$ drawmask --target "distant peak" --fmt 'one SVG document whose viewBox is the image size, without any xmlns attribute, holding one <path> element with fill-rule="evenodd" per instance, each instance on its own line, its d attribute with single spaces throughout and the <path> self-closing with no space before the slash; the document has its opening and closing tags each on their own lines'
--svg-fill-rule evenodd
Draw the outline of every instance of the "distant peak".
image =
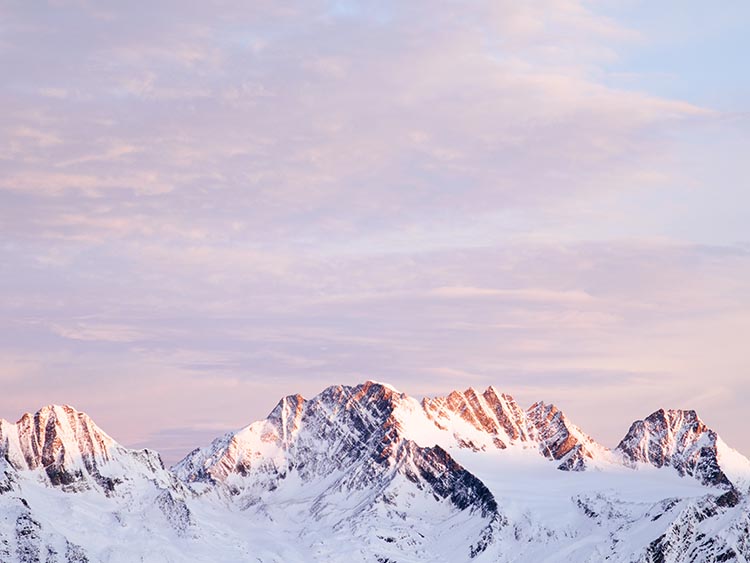
<svg viewBox="0 0 750 563">
<path fill-rule="evenodd" d="M 673 424 L 685 422 L 702 422 L 695 410 L 673 409 L 667 409 L 661 408 L 650 415 L 644 420 L 651 421 L 663 420 L 670 424 Z"/>
<path fill-rule="evenodd" d="M 269 415 L 269 418 L 279 418 L 285 411 L 290 410 L 297 412 L 301 410 L 306 400 L 301 394 L 292 394 L 281 398 Z"/>
<path fill-rule="evenodd" d="M 292 394 L 283 397 L 280 399 L 279 404 L 300 404 L 305 402 L 307 400 L 300 394 Z"/>
<path fill-rule="evenodd" d="M 404 395 L 390 384 L 369 380 L 365 381 L 365 382 L 352 387 L 343 387 L 342 389 L 348 390 L 355 398 L 359 398 L 375 396 L 386 398 L 400 397 Z"/>
<path fill-rule="evenodd" d="M 644 419 L 635 421 L 616 449 L 631 463 L 647 463 L 657 467 L 670 466 L 677 470 L 680 475 L 691 475 L 706 484 L 718 486 L 732 486 L 721 466 L 717 449 L 718 435 L 702 421 L 694 410 L 668 409 L 659 409 Z"/>
<path fill-rule="evenodd" d="M 66 404 L 50 404 L 44 406 L 37 411 L 39 413 L 55 412 L 56 413 L 63 412 L 68 413 L 77 413 L 81 412 L 74 407 L 70 405 Z"/>
<path fill-rule="evenodd" d="M 402 394 L 400 391 L 390 384 L 373 380 L 368 380 L 362 385 L 367 388 L 374 386 L 382 387 L 394 393 L 398 394 Z"/>
<path fill-rule="evenodd" d="M 21 424 L 33 419 L 39 419 L 46 420 L 51 418 L 58 419 L 66 417 L 73 417 L 84 418 L 90 421 L 90 417 L 85 413 L 68 404 L 49 404 L 40 408 L 35 412 L 25 412 L 16 422 L 16 424 Z"/>
<path fill-rule="evenodd" d="M 364 383 L 352 388 L 353 399 L 360 400 L 366 397 L 369 400 L 384 400 L 392 402 L 401 398 L 405 395 L 391 385 L 369 380 Z"/>
<path fill-rule="evenodd" d="M 506 394 L 501 392 L 494 386 L 490 385 L 485 390 L 483 394 L 486 395 L 492 394 L 498 397 L 506 396 Z"/>
<path fill-rule="evenodd" d="M 447 400 L 456 400 L 463 399 L 465 395 L 461 392 L 456 390 L 452 390 L 447 396 Z"/>
<path fill-rule="evenodd" d="M 543 401 L 537 401 L 529 407 L 528 412 L 532 413 L 533 412 L 544 412 L 547 416 L 551 417 L 559 413 L 564 417 L 564 414 L 555 404 L 551 403 L 546 403 Z"/>
</svg>

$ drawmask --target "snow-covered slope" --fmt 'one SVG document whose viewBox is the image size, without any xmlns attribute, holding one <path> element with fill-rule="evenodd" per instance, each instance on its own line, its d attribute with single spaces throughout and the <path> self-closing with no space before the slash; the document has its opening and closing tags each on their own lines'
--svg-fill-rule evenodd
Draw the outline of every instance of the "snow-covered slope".
<svg viewBox="0 0 750 563">
<path fill-rule="evenodd" d="M 426 515 L 437 513 L 453 516 L 465 512 L 465 523 L 456 524 L 451 535 L 463 538 L 450 547 L 468 557 L 483 550 L 492 536 L 492 525 L 500 519 L 495 500 L 485 485 L 459 464 L 441 446 L 422 447 L 405 435 L 397 413 L 402 404 L 418 405 L 415 401 L 385 385 L 369 382 L 355 387 L 337 386 L 329 388 L 308 402 L 297 395 L 282 399 L 267 419 L 216 440 L 209 447 L 196 450 L 174 468 L 175 474 L 186 482 L 213 485 L 232 499 L 234 504 L 270 521 L 281 520 L 294 513 L 315 523 L 315 528 L 330 534 L 343 525 L 352 532 L 368 537 L 364 530 L 401 530 L 397 535 L 390 534 L 389 549 L 430 551 L 434 548 L 421 530 L 404 525 L 404 511 L 416 511 Z"/>
<path fill-rule="evenodd" d="M 161 534 L 184 534 L 192 518 L 185 499 L 194 495 L 174 475 L 165 469 L 157 453 L 149 450 L 130 450 L 120 445 L 94 424 L 88 416 L 68 406 L 50 405 L 33 414 L 24 414 L 16 424 L 0 419 L 0 562 L 127 561 L 137 560 L 150 543 L 157 543 Z M 121 541 L 136 548 L 117 549 L 114 545 Z M 159 536 L 153 535 L 152 528 L 159 528 Z"/>
<path fill-rule="evenodd" d="M 476 561 L 480 562 L 553 561 L 645 563 L 668 562 L 750 561 L 750 462 L 724 442 L 691 411 L 660 411 L 634 424 L 614 453 L 595 442 L 554 406 L 540 402 L 526 409 L 492 387 L 480 392 L 470 389 L 418 401 L 384 384 L 369 382 L 355 386 L 333 386 L 308 400 L 296 394 L 281 399 L 268 417 L 195 450 L 168 472 L 155 453 L 124 448 L 98 428 L 86 415 L 66 406 L 49 406 L 12 424 L 0 420 L 0 562 L 269 562 L 352 561 L 390 563 Z"/>
</svg>

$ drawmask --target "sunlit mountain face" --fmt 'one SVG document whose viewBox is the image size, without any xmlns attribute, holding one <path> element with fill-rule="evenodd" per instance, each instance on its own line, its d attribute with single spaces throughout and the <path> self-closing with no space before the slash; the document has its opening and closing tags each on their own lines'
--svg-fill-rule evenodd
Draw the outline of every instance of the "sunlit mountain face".
<svg viewBox="0 0 750 563">
<path fill-rule="evenodd" d="M 693 411 L 660 410 L 633 424 L 615 451 L 598 444 L 554 406 L 538 402 L 525 409 L 492 386 L 481 392 L 472 388 L 418 401 L 389 385 L 369 381 L 357 386 L 331 386 L 309 400 L 298 394 L 283 397 L 267 417 L 196 449 L 169 470 L 164 467 L 156 451 L 127 449 L 108 436 L 87 415 L 67 406 L 48 406 L 15 422 L 0 421 L 3 478 L 0 484 L 0 547 L 3 561 L 325 561 L 483 561 L 556 560 L 641 562 L 664 561 L 744 561 L 750 554 L 746 531 L 750 518 L 750 461 L 724 443 Z"/>
<path fill-rule="evenodd" d="M 750 394 L 750 172 L 750 1 L 540 0 L 310 0 L 291 2 L 234 0 L 0 1 L 0 479 L 0 563 L 465 563 L 750 563 L 748 398 Z"/>
<path fill-rule="evenodd" d="M 620 2 L 475 0 L 466 5 L 418 0 L 312 0 L 281 8 L 275 2 L 143 0 L 100 2 L 3 2 L 0 11 L 0 414 L 13 419 L 37 405 L 75 403 L 130 447 L 155 447 L 170 464 L 183 458 L 193 444 L 266 415 L 268 403 L 291 391 L 311 396 L 326 386 L 373 378 L 390 382 L 418 397 L 497 385 L 526 406 L 549 396 L 596 439 L 614 448 L 635 414 L 667 406 L 696 410 L 740 451 L 750 455 L 750 436 L 741 426 L 750 392 L 746 335 L 750 313 L 750 192 L 747 188 L 750 98 L 745 56 L 750 50 L 750 4 L 743 1 Z"/>
</svg>

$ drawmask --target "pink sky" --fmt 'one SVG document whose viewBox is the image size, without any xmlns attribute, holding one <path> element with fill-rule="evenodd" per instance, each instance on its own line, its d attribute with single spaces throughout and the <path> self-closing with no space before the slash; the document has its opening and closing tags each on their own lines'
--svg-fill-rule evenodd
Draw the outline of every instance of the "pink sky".
<svg viewBox="0 0 750 563">
<path fill-rule="evenodd" d="M 748 7 L 731 1 L 720 14 L 697 2 L 680 3 L 680 17 L 645 2 L 546 0 L 539 2 L 342 2 L 267 2 L 132 2 L 104 7 L 84 2 L 20 3 L 1 6 L 0 59 L 2 70 L 0 132 L 0 417 L 14 419 L 47 403 L 73 403 L 123 444 L 156 447 L 171 461 L 214 436 L 265 416 L 283 394 L 313 395 L 329 384 L 379 379 L 415 396 L 493 384 L 527 406 L 537 399 L 556 403 L 595 438 L 613 447 L 632 422 L 661 407 L 694 408 L 729 444 L 750 455 L 745 401 L 750 394 L 747 336 L 750 332 L 750 196 L 746 155 L 750 153 L 750 86 L 733 61 L 750 46 L 738 22 L 747 21 Z"/>
</svg>

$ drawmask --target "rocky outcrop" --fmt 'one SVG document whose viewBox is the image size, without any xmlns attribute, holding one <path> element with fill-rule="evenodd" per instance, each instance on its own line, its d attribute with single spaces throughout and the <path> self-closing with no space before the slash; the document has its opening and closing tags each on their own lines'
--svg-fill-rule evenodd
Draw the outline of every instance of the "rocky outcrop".
<svg viewBox="0 0 750 563">
<path fill-rule="evenodd" d="M 86 476 L 90 476 L 107 490 L 112 490 L 115 484 L 109 481 L 99 473 L 98 467 L 110 460 L 114 441 L 96 427 L 88 416 L 68 406 L 49 405 L 41 409 L 34 414 L 25 413 L 15 425 L 5 421 L 0 421 L 0 450 L 16 470 L 29 470 L 42 469 L 51 484 L 69 489 L 75 489 L 77 485 L 86 486 Z"/>
<path fill-rule="evenodd" d="M 504 449 L 513 443 L 524 442 L 529 439 L 525 413 L 510 395 L 499 394 L 492 386 L 480 394 L 471 387 L 464 391 L 454 391 L 445 397 L 425 398 L 422 402 L 422 407 L 426 415 L 439 428 L 447 430 L 451 418 L 458 417 L 479 432 L 492 437 L 492 444 L 499 449 Z M 470 436 L 458 433 L 457 437 L 465 447 L 478 448 Z"/>
<path fill-rule="evenodd" d="M 718 442 L 718 434 L 706 426 L 694 410 L 668 410 L 660 409 L 643 420 L 639 420 L 633 423 L 628 432 L 616 449 L 629 464 L 645 463 L 658 467 L 672 467 L 681 475 L 694 477 L 706 485 L 728 488 L 732 488 L 733 484 L 723 470 L 719 461 Z"/>
<path fill-rule="evenodd" d="M 694 562 L 736 562 L 747 561 L 750 556 L 750 512 L 747 506 L 728 506 L 722 501 L 723 497 L 707 496 L 698 500 L 673 502 L 666 505 L 664 511 L 656 511 L 650 518 L 667 520 L 668 524 L 661 534 L 647 544 L 637 563 L 696 561 Z"/>
<path fill-rule="evenodd" d="M 148 473 L 160 473 L 163 481 L 170 481 L 157 453 L 147 450 L 129 450 L 121 446 L 104 432 L 85 414 L 67 405 L 49 405 L 32 414 L 26 413 L 15 424 L 0 419 L 0 454 L 15 471 L 36 471 L 42 474 L 49 484 L 67 491 L 83 490 L 93 487 L 100 489 L 110 495 L 126 474 L 140 466 L 140 471 Z"/>
<path fill-rule="evenodd" d="M 585 469 L 590 460 L 601 459 L 609 459 L 609 452 L 569 421 L 565 414 L 554 405 L 537 402 L 527 410 L 527 422 L 530 437 L 539 444 L 540 452 L 550 459 L 560 462 L 558 468 L 564 470 L 580 471 Z"/>
<path fill-rule="evenodd" d="M 410 399 L 385 384 L 368 382 L 357 386 L 333 386 L 308 401 L 297 395 L 283 398 L 266 419 L 216 441 L 206 448 L 196 450 L 173 469 L 186 482 L 208 482 L 225 488 L 243 506 L 262 506 L 285 494 L 289 481 L 320 491 L 310 507 L 314 518 L 335 509 L 327 499 L 343 494 L 359 499 L 360 511 L 387 498 L 392 487 L 411 487 L 414 495 L 423 496 L 426 503 L 445 501 L 457 511 L 470 511 L 489 523 L 498 521 L 497 504 L 486 486 L 439 447 L 422 447 L 402 435 L 402 423 L 395 414 L 401 403 Z M 478 553 L 477 546 L 483 544 L 478 538 L 471 549 Z"/>
<path fill-rule="evenodd" d="M 117 562 L 145 559 L 177 561 L 316 561 L 490 561 L 496 563 L 564 557 L 574 561 L 743 561 L 750 558 L 748 489 L 750 462 L 728 446 L 691 411 L 660 411 L 634 424 L 614 454 L 596 443 L 553 405 L 539 402 L 524 411 L 513 398 L 490 387 L 481 393 L 471 388 L 417 401 L 387 385 L 370 381 L 356 386 L 332 386 L 308 401 L 297 394 L 282 398 L 266 418 L 194 451 L 168 473 L 153 452 L 123 448 L 83 414 L 68 406 L 49 406 L 14 423 L 0 421 L 0 561 Z M 643 464 L 664 469 L 640 472 Z M 554 468 L 579 472 L 565 475 Z"/>
<path fill-rule="evenodd" d="M 438 428 L 452 432 L 458 445 L 476 450 L 483 449 L 489 436 L 493 447 L 500 449 L 516 446 L 525 447 L 536 447 L 542 455 L 558 463 L 558 467 L 563 470 L 583 471 L 592 460 L 611 460 L 610 452 L 569 421 L 565 414 L 554 406 L 539 401 L 524 412 L 510 395 L 498 393 L 495 388 L 489 387 L 481 394 L 471 388 L 462 392 L 454 391 L 445 397 L 425 398 L 421 403 L 426 414 Z M 451 424 L 457 418 L 471 426 L 468 433 L 461 425 Z"/>
</svg>

